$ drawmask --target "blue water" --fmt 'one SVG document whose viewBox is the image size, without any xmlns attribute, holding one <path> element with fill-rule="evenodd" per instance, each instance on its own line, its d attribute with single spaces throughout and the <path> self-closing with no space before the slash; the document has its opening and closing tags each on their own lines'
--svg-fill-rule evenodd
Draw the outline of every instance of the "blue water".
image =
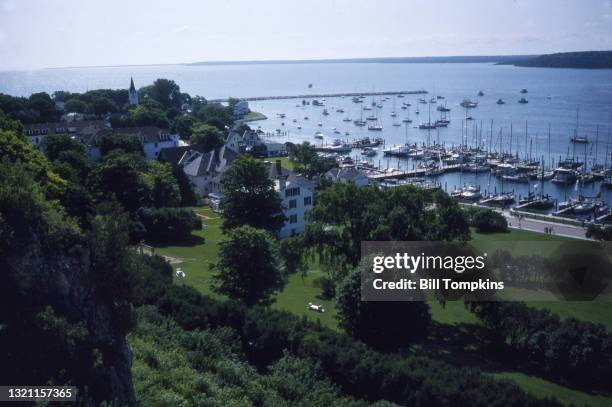
<svg viewBox="0 0 612 407">
<path fill-rule="evenodd" d="M 575 152 L 568 141 L 576 125 L 576 113 L 579 106 L 578 132 L 589 136 L 591 142 L 586 148 L 587 162 L 605 161 L 607 135 L 612 126 L 612 70 L 589 70 L 525 68 L 487 64 L 448 64 L 330 63 L 326 64 L 231 65 L 202 66 L 167 65 L 159 66 L 83 68 L 0 72 L 0 93 L 26 96 L 34 92 L 62 90 L 77 92 L 100 88 L 126 88 L 132 75 L 137 86 L 145 86 L 160 77 L 174 79 L 181 87 L 182 91 L 212 99 L 216 98 L 348 92 L 391 91 L 426 89 L 430 94 L 446 96 L 442 102 L 453 110 L 447 115 L 451 122 L 450 127 L 430 132 L 429 139 L 451 145 L 460 144 L 465 110 L 458 105 L 466 97 L 479 101 L 479 106 L 468 113 L 476 119 L 467 125 L 467 142 L 474 143 L 473 126 L 482 126 L 483 145 L 488 146 L 490 126 L 493 120 L 492 149 L 509 150 L 510 125 L 514 126 L 512 150 L 523 156 L 528 153 L 531 144 L 531 155 L 558 158 L 569 153 L 584 161 L 585 147 L 578 145 Z M 326 105 L 331 114 L 327 117 L 321 115 L 322 108 L 312 106 L 296 107 L 300 100 L 282 100 L 251 102 L 251 108 L 267 115 L 269 119 L 253 124 L 270 133 L 279 128 L 288 135 L 276 137 L 277 141 L 315 141 L 313 133 L 320 130 L 327 135 L 326 142 L 335 138 L 350 139 L 367 135 L 384 137 L 388 146 L 408 141 L 421 143 L 427 140 L 428 132 L 411 127 L 428 120 L 428 105 L 417 104 L 417 95 L 396 100 L 397 121 L 401 121 L 408 111 L 399 109 L 403 101 L 412 103 L 409 114 L 413 121 L 409 128 L 391 126 L 392 100 L 386 101 L 378 112 L 384 128 L 383 132 L 371 132 L 342 121 L 343 117 L 358 118 L 362 104 L 353 104 L 349 98 L 327 98 Z M 447 174 L 439 180 L 449 188 L 474 180 L 487 188 L 489 175 Z M 575 194 L 574 185 L 562 186 L 546 183 L 546 191 L 562 199 Z M 380 154 L 370 160 L 384 167 L 411 167 L 412 163 L 395 159 L 389 162 Z M 506 185 L 504 189 L 514 189 L 517 194 L 526 194 L 530 186 L 525 184 Z M 598 182 L 586 185 L 583 193 L 594 195 L 599 189 Z M 548 124 L 551 124 L 551 149 L 548 149 Z M 612 202 L 612 191 L 603 190 L 604 197 Z M 440 115 L 432 105 L 432 122 Z M 493 177 L 489 188 L 501 187 Z M 506 100 L 505 106 L 495 104 L 498 97 Z M 599 143 L 595 144 L 596 128 L 599 124 Z M 499 129 L 503 130 L 503 145 L 499 144 Z M 528 104 L 516 103 L 523 96 L 529 100 Z M 528 122 L 528 139 L 525 143 L 525 122 Z M 279 119 L 276 113 L 286 113 L 286 119 Z M 524 87 L 529 91 L 525 96 L 518 92 Z M 334 112 L 338 106 L 345 110 L 344 114 Z M 333 135 L 334 126 L 341 131 L 341 135 Z M 486 95 L 477 99 L 478 90 Z M 310 121 L 304 121 L 303 116 L 310 116 Z M 320 129 L 316 124 L 320 121 L 324 124 Z M 421 113 L 415 116 L 417 106 Z"/>
</svg>

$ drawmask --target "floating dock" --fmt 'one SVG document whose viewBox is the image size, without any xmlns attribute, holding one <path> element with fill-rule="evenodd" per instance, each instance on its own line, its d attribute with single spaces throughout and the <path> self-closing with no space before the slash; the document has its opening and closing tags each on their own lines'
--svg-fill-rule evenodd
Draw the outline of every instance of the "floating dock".
<svg viewBox="0 0 612 407">
<path fill-rule="evenodd" d="M 381 173 L 367 175 L 370 180 L 378 181 L 386 179 L 401 179 L 414 177 L 425 176 L 428 170 L 425 169 L 412 169 L 414 170 L 401 171 L 397 171 L 390 173 Z M 444 168 L 444 172 L 449 172 L 459 170 L 461 165 L 459 164 L 446 166 Z"/>
</svg>

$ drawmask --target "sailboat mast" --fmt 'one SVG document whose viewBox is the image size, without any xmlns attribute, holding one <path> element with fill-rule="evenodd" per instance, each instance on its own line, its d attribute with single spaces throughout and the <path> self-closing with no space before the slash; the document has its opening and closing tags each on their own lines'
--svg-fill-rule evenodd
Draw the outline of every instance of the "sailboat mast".
<svg viewBox="0 0 612 407">
<path fill-rule="evenodd" d="M 527 119 L 525 122 L 525 156 L 527 160 L 527 156 L 528 140 L 528 128 Z"/>
<path fill-rule="evenodd" d="M 551 125 L 549 122 L 548 129 L 548 159 L 550 168 L 552 168 L 551 155 Z"/>
</svg>

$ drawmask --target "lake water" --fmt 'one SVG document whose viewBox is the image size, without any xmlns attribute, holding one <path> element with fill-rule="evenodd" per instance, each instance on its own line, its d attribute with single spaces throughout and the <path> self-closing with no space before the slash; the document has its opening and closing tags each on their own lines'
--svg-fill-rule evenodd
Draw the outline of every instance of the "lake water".
<svg viewBox="0 0 612 407">
<path fill-rule="evenodd" d="M 27 71 L 0 72 L 0 93 L 25 96 L 34 92 L 62 90 L 77 92 L 101 88 L 126 88 L 132 75 L 137 86 L 144 86 L 161 77 L 175 80 L 184 92 L 212 99 L 220 98 L 350 92 L 428 90 L 430 95 L 414 95 L 396 99 L 397 119 L 390 117 L 393 106 L 393 97 L 386 101 L 381 109 L 376 109 L 384 128 L 383 132 L 372 132 L 341 120 L 346 117 L 359 118 L 362 104 L 353 104 L 350 98 L 327 98 L 326 105 L 331 115 L 323 116 L 321 107 L 301 106 L 301 100 L 292 99 L 251 102 L 251 109 L 267 114 L 268 120 L 252 123 L 269 133 L 279 129 L 285 134 L 276 141 L 314 141 L 314 131 L 323 131 L 327 143 L 335 138 L 350 139 L 367 135 L 384 137 L 387 146 L 409 142 L 439 141 L 448 145 L 461 143 L 462 127 L 468 143 L 475 144 L 475 139 L 482 139 L 483 145 L 507 151 L 510 147 L 510 125 L 513 129 L 512 152 L 548 159 L 549 155 L 556 161 L 560 156 L 575 155 L 582 161 L 586 153 L 588 163 L 605 161 L 607 138 L 612 126 L 612 70 L 588 70 L 529 68 L 483 64 L 326 63 L 314 64 L 213 65 L 205 66 L 168 65 L 158 66 L 79 68 Z M 446 128 L 429 132 L 413 128 L 422 122 L 427 122 L 430 106 L 432 121 L 440 117 L 434 105 L 417 104 L 418 97 L 430 98 L 432 94 L 445 96 L 443 101 L 452 111 L 447 114 L 452 123 Z M 456 185 L 474 181 L 491 189 L 499 186 L 494 176 L 489 184 L 488 175 L 447 174 L 439 179 L 450 190 Z M 562 186 L 546 183 L 546 191 L 561 199 L 575 194 L 574 185 Z M 386 160 L 381 152 L 370 160 L 376 165 L 409 168 L 414 164 L 405 160 Z M 579 134 L 586 134 L 591 142 L 587 145 L 572 146 L 568 141 L 577 123 L 577 109 Z M 479 101 L 478 107 L 468 111 L 475 121 L 464 122 L 466 111 L 458 105 L 464 97 Z M 409 114 L 414 123 L 408 126 L 394 127 L 391 122 L 405 118 L 409 111 L 400 109 L 402 102 L 410 102 Z M 504 186 L 524 196 L 531 187 L 525 183 Z M 599 182 L 585 185 L 585 195 L 593 195 L 600 189 Z M 612 192 L 603 190 L 604 197 L 612 202 Z M 548 146 L 548 124 L 551 124 L 550 150 Z M 503 106 L 495 103 L 500 97 L 507 102 Z M 529 104 L 519 104 L 518 100 L 524 96 Z M 493 124 L 493 138 L 489 139 L 491 120 Z M 599 129 L 599 143 L 595 143 L 597 125 Z M 521 88 L 527 88 L 528 94 L 519 94 Z M 277 113 L 285 113 L 285 119 L 278 118 Z M 527 142 L 525 136 L 525 122 L 528 126 Z M 340 135 L 333 134 L 333 128 L 338 128 Z M 334 112 L 338 108 L 344 109 L 345 113 Z M 485 96 L 476 97 L 479 90 Z M 414 113 L 418 106 L 420 115 Z"/>
</svg>

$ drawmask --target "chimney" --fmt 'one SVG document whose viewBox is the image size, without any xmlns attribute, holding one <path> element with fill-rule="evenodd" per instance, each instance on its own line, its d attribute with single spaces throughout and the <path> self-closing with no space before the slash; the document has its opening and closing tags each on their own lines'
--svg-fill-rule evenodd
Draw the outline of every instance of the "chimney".
<svg viewBox="0 0 612 407">
<path fill-rule="evenodd" d="M 275 161 L 275 165 L 277 176 L 281 176 L 282 175 L 282 171 L 281 160 L 278 159 Z"/>
<path fill-rule="evenodd" d="M 276 177 L 278 181 L 278 187 L 280 191 L 281 191 L 285 190 L 286 186 L 286 180 L 283 175 L 281 163 L 281 160 L 276 160 L 275 163 Z"/>
</svg>

